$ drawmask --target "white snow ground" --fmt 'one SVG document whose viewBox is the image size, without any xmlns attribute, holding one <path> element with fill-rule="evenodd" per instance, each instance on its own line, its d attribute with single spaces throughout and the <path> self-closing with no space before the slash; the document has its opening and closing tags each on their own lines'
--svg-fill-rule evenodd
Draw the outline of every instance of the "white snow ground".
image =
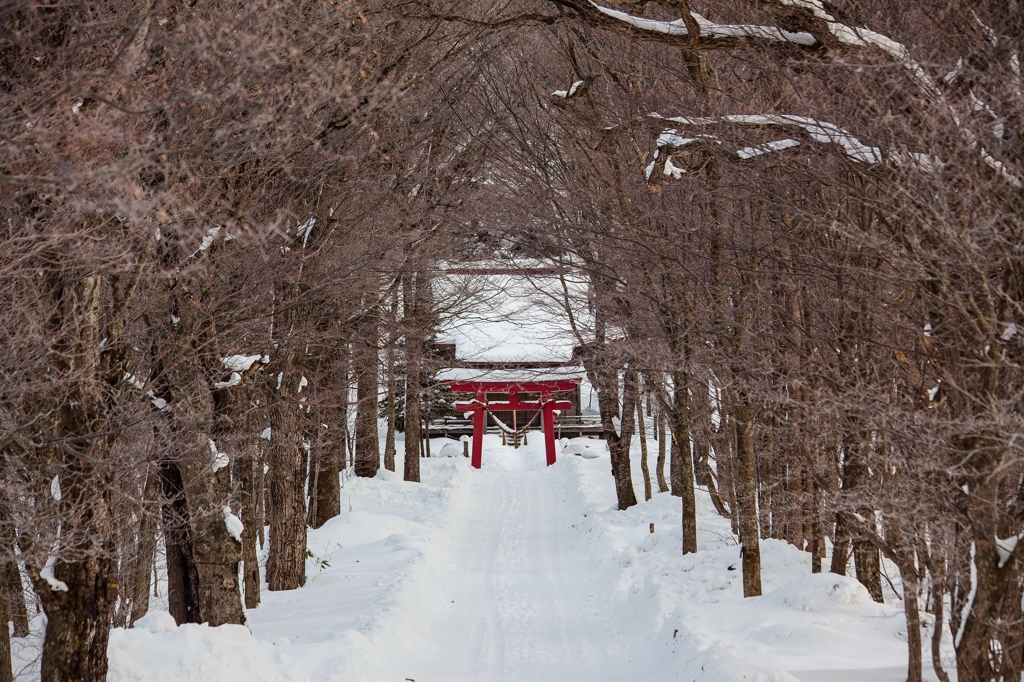
<svg viewBox="0 0 1024 682">
<path fill-rule="evenodd" d="M 743 600 L 737 547 L 727 521 L 716 515 L 706 494 L 699 494 L 699 553 L 681 557 L 680 501 L 664 493 L 623 513 L 617 511 L 607 455 L 591 460 L 565 455 L 550 470 L 543 465 L 542 438 L 516 451 L 489 435 L 485 442 L 484 469 L 474 472 L 463 457 L 423 459 L 423 484 L 404 483 L 394 474 L 346 482 L 342 495 L 342 515 L 309 535 L 308 583 L 303 589 L 263 594 L 263 604 L 248 612 L 249 626 L 176 626 L 165 612 L 153 612 L 131 630 L 116 630 L 110 639 L 110 680 L 363 680 L 434 681 L 479 680 L 554 681 L 647 680 L 895 682 L 905 677 L 905 621 L 897 596 L 890 591 L 885 605 L 874 604 L 857 581 L 829 574 L 811 576 L 808 555 L 783 542 L 767 540 L 762 544 L 765 597 Z M 634 482 L 642 500 L 642 478 L 634 460 Z M 439 438 L 430 449 L 438 453 L 444 443 Z"/>
</svg>

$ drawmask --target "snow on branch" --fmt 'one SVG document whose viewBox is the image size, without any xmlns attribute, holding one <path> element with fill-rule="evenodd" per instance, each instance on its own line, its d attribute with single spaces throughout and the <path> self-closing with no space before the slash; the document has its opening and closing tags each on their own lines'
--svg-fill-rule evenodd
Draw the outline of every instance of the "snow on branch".
<svg viewBox="0 0 1024 682">
<path fill-rule="evenodd" d="M 849 132 L 831 123 L 803 116 L 767 114 L 769 115 L 730 115 L 717 118 L 699 118 L 673 117 L 664 119 L 680 125 L 695 127 L 702 127 L 714 125 L 731 124 L 746 126 L 789 126 L 801 129 L 815 141 L 840 147 L 846 155 L 857 161 L 872 164 L 882 163 L 883 157 L 882 151 L 878 148 L 865 144 Z M 779 145 L 777 149 L 766 149 L 761 152 L 776 151 L 794 146 L 790 145 Z M 662 118 L 656 114 L 651 117 Z"/>
<path fill-rule="evenodd" d="M 237 542 L 242 542 L 242 533 L 244 529 L 243 524 L 239 518 L 233 514 L 230 506 L 224 506 L 222 510 L 226 529 L 230 537 Z"/>
<path fill-rule="evenodd" d="M 261 360 L 261 354 L 254 355 L 234 355 L 222 358 L 221 361 L 224 367 L 229 371 L 242 372 L 248 371 L 253 364 Z"/>
<path fill-rule="evenodd" d="M 811 48 L 819 43 L 812 34 L 805 32 L 791 32 L 775 27 L 754 25 L 718 24 L 709 20 L 696 12 L 690 12 L 700 29 L 700 41 L 705 44 L 712 42 L 732 43 L 737 39 L 755 39 L 773 42 L 790 43 Z M 689 32 L 682 18 L 669 22 L 648 19 L 634 16 L 624 12 L 599 5 L 591 0 L 590 4 L 602 14 L 625 24 L 632 28 L 645 33 L 679 37 L 689 37 Z"/>
<path fill-rule="evenodd" d="M 694 47 L 705 48 L 729 48 L 742 41 L 775 44 L 790 44 L 805 48 L 838 47 L 857 50 L 874 49 L 889 57 L 895 62 L 903 65 L 914 81 L 931 97 L 938 97 L 939 90 L 928 75 L 903 44 L 871 29 L 845 24 L 832 15 L 819 0 L 768 0 L 767 9 L 792 20 L 792 8 L 802 9 L 807 13 L 805 31 L 790 31 L 774 26 L 742 24 L 718 24 L 695 12 L 689 13 L 701 31 Z M 603 6 L 589 0 L 590 5 L 602 15 L 656 40 L 681 38 L 692 39 L 685 20 L 661 21 L 634 16 L 626 12 Z"/>
<path fill-rule="evenodd" d="M 585 81 L 581 80 L 576 80 L 568 90 L 557 90 L 551 93 L 551 96 L 566 99 L 574 96 L 580 87 L 584 85 Z"/>
<path fill-rule="evenodd" d="M 230 459 L 226 453 L 219 451 L 215 443 L 212 439 L 208 439 L 208 444 L 211 454 L 211 465 L 214 472 L 216 472 L 230 464 Z"/>
<path fill-rule="evenodd" d="M 801 131 L 813 141 L 833 146 L 841 150 L 845 156 L 857 162 L 872 165 L 888 163 L 901 167 L 910 167 L 929 173 L 943 169 L 943 162 L 926 154 L 911 152 L 884 152 L 881 148 L 867 144 L 848 131 L 832 123 L 809 117 L 781 114 L 747 115 L 729 115 L 715 118 L 697 117 L 665 117 L 655 113 L 650 117 L 674 123 L 681 127 L 700 128 L 729 125 L 757 128 L 768 127 L 786 127 Z M 745 161 L 800 146 L 801 142 L 791 138 L 787 138 L 744 147 L 732 153 L 740 160 Z M 721 144 L 719 139 L 709 135 L 683 136 L 676 128 L 662 130 L 657 140 L 658 149 L 677 148 L 701 140 L 714 140 Z M 653 169 L 652 165 L 646 170 L 649 179 Z"/>
</svg>

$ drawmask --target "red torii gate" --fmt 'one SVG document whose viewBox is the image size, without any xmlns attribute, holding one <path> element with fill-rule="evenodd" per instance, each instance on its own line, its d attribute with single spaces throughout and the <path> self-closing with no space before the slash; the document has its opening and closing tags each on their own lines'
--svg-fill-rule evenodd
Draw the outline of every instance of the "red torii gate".
<svg viewBox="0 0 1024 682">
<path fill-rule="evenodd" d="M 573 406 L 570 401 L 553 399 L 553 393 L 557 391 L 567 391 L 575 389 L 579 383 L 578 379 L 513 382 L 505 381 L 446 381 L 454 393 L 474 393 L 474 400 L 456 403 L 455 408 L 458 413 L 473 412 L 472 467 L 480 469 L 482 460 L 482 442 L 485 429 L 485 410 L 490 409 L 496 411 L 541 410 L 542 426 L 544 433 L 547 465 L 552 465 L 556 460 L 554 414 L 555 410 L 568 410 Z M 510 396 L 508 401 L 488 403 L 486 396 L 487 392 L 506 393 Z M 540 393 L 540 401 L 520 401 L 517 396 L 521 393 Z"/>
</svg>

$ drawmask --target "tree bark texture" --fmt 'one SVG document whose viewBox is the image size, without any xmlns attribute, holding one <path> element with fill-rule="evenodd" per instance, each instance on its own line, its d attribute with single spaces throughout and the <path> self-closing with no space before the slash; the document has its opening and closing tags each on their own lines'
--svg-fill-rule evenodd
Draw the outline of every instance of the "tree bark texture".
<svg viewBox="0 0 1024 682">
<path fill-rule="evenodd" d="M 647 443 L 642 401 L 637 403 L 637 410 L 638 430 L 640 439 L 641 451 L 641 470 L 643 478 L 645 501 L 652 499 L 652 482 L 648 464 L 648 445 Z"/>
<path fill-rule="evenodd" d="M 614 479 L 619 511 L 624 510 L 637 504 L 635 493 L 632 482 L 629 458 L 629 441 L 627 437 L 631 439 L 634 403 L 627 395 L 629 415 L 623 411 L 623 418 L 628 416 L 628 420 L 620 420 L 621 435 L 616 432 L 615 421 L 619 419 L 618 380 L 618 371 L 613 367 L 609 368 L 604 358 L 596 358 L 593 376 L 598 378 L 594 385 L 598 388 L 598 402 L 604 430 L 604 437 L 609 447 L 612 473 Z M 627 435 L 627 424 L 629 428 Z"/>
<path fill-rule="evenodd" d="M 389 334 L 389 341 L 386 356 L 387 398 L 387 430 L 385 442 L 384 461 L 384 468 L 391 472 L 395 472 L 397 404 L 396 406 L 397 379 L 396 356 L 396 335 L 394 330 L 398 317 L 398 297 L 396 292 L 392 297 L 390 320 L 392 330 Z"/>
<path fill-rule="evenodd" d="M 424 342 L 423 331 L 420 324 L 416 303 L 417 295 L 412 278 L 407 276 L 403 281 L 403 299 L 405 303 L 404 318 L 406 322 L 405 339 L 406 372 L 405 393 L 405 413 L 404 468 L 403 477 L 405 481 L 420 482 L 421 398 L 420 389 Z"/>
<path fill-rule="evenodd" d="M 13 664 L 12 660 L 10 631 L 5 628 L 4 632 L 0 633 L 0 682 L 12 682 L 13 678 Z M 10 611 L 7 599 L 0 599 L 0 624 L 6 625 L 10 619 Z"/>
<path fill-rule="evenodd" d="M 656 424 L 658 440 L 658 452 L 656 470 L 656 476 L 660 493 L 668 492 L 669 488 L 665 473 L 665 467 L 667 455 L 667 442 L 665 436 L 665 418 L 663 409 L 659 409 L 656 418 Z"/>
<path fill-rule="evenodd" d="M 164 537 L 169 612 L 178 625 L 199 622 L 199 578 L 193 555 L 192 530 L 188 509 L 185 499 L 184 486 L 181 473 L 176 462 L 169 460 L 158 461 L 161 490 L 161 521 Z"/>
<path fill-rule="evenodd" d="M 379 339 L 378 320 L 375 313 L 370 312 L 361 320 L 359 338 L 355 341 L 354 370 L 356 375 L 357 389 L 355 460 L 355 475 L 362 477 L 374 477 L 380 467 L 380 456 L 378 426 L 378 394 L 379 380 L 378 343 Z"/>
<path fill-rule="evenodd" d="M 683 554 L 697 552 L 696 524 L 696 505 L 689 417 L 688 376 L 685 372 L 674 372 L 673 377 L 673 408 L 669 416 L 673 442 L 672 481 L 672 494 L 682 498 Z"/>
<path fill-rule="evenodd" d="M 1009 556 L 1000 557 L 995 538 L 1006 536 L 1006 530 L 999 527 L 994 501 L 999 499 L 998 478 L 990 474 L 1004 458 L 1002 440 L 997 436 L 979 434 L 961 438 L 958 447 L 962 452 L 967 471 L 966 511 L 970 522 L 971 549 L 970 558 L 976 575 L 972 576 L 974 597 L 959 624 L 959 640 L 955 642 L 958 682 L 1018 681 L 1021 675 L 1021 659 L 1024 646 L 1024 629 L 1021 625 L 1020 585 L 1021 542 Z M 999 655 L 993 654 L 993 645 L 998 647 Z"/>
<path fill-rule="evenodd" d="M 752 409 L 746 403 L 746 396 L 741 394 L 739 407 L 735 409 L 735 418 L 737 449 L 736 465 L 737 470 L 736 489 L 742 559 L 744 597 L 758 596 L 762 594 L 761 578 L 756 476 Z"/>
<path fill-rule="evenodd" d="M 857 533 L 852 533 L 852 540 L 854 561 L 857 579 L 866 587 L 873 600 L 880 603 L 883 601 L 880 558 L 878 549 L 871 541 Z M 860 491 L 868 485 L 868 464 L 866 460 L 868 445 L 866 435 L 853 434 L 848 439 L 842 486 L 845 493 Z M 857 511 L 869 528 L 873 530 L 876 524 L 875 511 L 869 507 L 861 507 Z"/>
<path fill-rule="evenodd" d="M 227 464 L 215 472 L 211 465 L 210 439 L 199 433 L 194 444 L 194 454 L 181 460 L 178 465 L 181 474 L 192 527 L 192 554 L 198 581 L 196 593 L 198 600 L 196 622 L 217 626 L 224 624 L 242 624 L 244 620 L 238 576 L 239 563 L 241 559 L 241 545 L 228 534 L 225 517 L 229 495 L 229 468 Z"/>
<path fill-rule="evenodd" d="M 298 388 L 300 383 L 302 362 L 299 355 L 305 351 L 292 347 L 287 350 L 283 359 L 281 384 L 271 412 L 271 439 L 269 448 L 270 470 L 270 545 L 267 563 L 268 590 L 275 591 L 296 589 L 305 584 L 306 536 L 305 479 L 305 451 L 302 446 L 304 414 L 300 408 Z"/>
<path fill-rule="evenodd" d="M 13 636 L 18 637 L 24 637 L 29 635 L 29 623 L 25 597 L 25 591 L 20 570 L 15 556 L 16 536 L 16 529 L 7 507 L 3 506 L 0 516 L 0 556 L 11 557 L 0 564 L 0 598 L 6 603 L 8 616 L 13 624 Z"/>
<path fill-rule="evenodd" d="M 254 468 L 258 463 L 259 442 L 243 446 L 234 462 L 236 478 L 238 482 L 238 499 L 239 515 L 243 525 L 241 558 L 243 577 L 242 581 L 244 604 L 247 609 L 256 608 L 260 602 L 260 578 L 256 547 L 257 535 L 256 508 L 256 483 L 259 479 L 254 476 Z"/>
<path fill-rule="evenodd" d="M 62 494 L 59 504 L 62 518 L 61 543 L 53 569 L 55 578 L 68 588 L 64 590 L 40 577 L 41 566 L 30 566 L 28 571 L 47 617 L 41 664 L 41 682 L 103 682 L 107 672 L 107 648 L 116 596 L 107 585 L 116 585 L 115 545 L 116 525 L 111 502 L 111 450 L 116 436 L 79 438 L 84 435 L 104 433 L 111 410 L 101 386 L 117 384 L 123 373 L 123 357 L 116 325 L 107 326 L 110 347 L 101 351 L 103 282 L 98 275 L 85 275 L 66 285 L 55 287 L 53 294 L 58 312 L 53 325 L 64 340 L 60 370 L 72 378 L 57 416 L 55 436 L 65 441 L 59 451 L 59 471 Z"/>
<path fill-rule="evenodd" d="M 156 549 L 156 516 L 151 511 L 159 505 L 160 483 L 156 466 L 151 465 L 147 478 L 143 499 L 142 517 L 137 534 L 137 540 L 134 544 L 131 560 L 122 580 L 122 609 L 126 611 L 125 625 L 131 626 L 139 619 L 148 613 L 150 588 Z"/>
<path fill-rule="evenodd" d="M 329 520 L 340 514 L 340 479 L 344 442 L 344 434 L 340 429 L 334 428 L 335 436 L 323 447 L 316 461 L 317 469 L 315 492 L 315 512 L 312 524 L 314 528 L 320 528 Z"/>
</svg>

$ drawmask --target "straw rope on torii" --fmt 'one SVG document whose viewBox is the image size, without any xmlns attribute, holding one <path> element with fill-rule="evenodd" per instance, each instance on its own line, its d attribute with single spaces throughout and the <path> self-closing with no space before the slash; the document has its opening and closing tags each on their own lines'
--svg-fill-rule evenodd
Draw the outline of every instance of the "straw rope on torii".
<svg viewBox="0 0 1024 682">
<path fill-rule="evenodd" d="M 517 428 L 511 427 L 504 423 L 491 412 L 490 415 L 502 431 L 502 435 L 503 445 L 506 444 L 506 435 L 512 435 L 514 446 L 518 448 L 519 438 L 522 435 L 524 444 L 526 444 L 526 433 L 533 425 L 541 413 L 537 411 L 527 424 L 522 427 Z"/>
</svg>

